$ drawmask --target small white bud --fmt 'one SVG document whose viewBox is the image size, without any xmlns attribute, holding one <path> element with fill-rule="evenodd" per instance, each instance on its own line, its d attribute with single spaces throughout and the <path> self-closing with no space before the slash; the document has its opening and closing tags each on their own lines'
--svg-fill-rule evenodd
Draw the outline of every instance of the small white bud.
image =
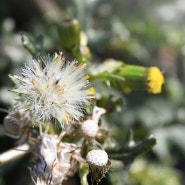
<svg viewBox="0 0 185 185">
<path fill-rule="evenodd" d="M 106 152 L 102 150 L 93 150 L 89 152 L 88 153 L 86 159 L 87 161 L 90 165 L 99 166 L 101 167 L 106 165 L 108 161 L 108 156 Z"/>
<path fill-rule="evenodd" d="M 100 181 L 108 171 L 111 165 L 111 163 L 106 152 L 102 150 L 93 150 L 87 153 L 86 160 L 89 165 L 89 167 L 91 174 L 91 183 L 94 184 L 95 182 L 97 183 L 101 182 Z"/>
<path fill-rule="evenodd" d="M 85 138 L 90 138 L 88 139 L 96 137 L 97 134 L 99 129 L 98 125 L 95 121 L 91 120 L 87 120 L 85 121 L 80 125 L 80 129 L 81 133 Z"/>
</svg>

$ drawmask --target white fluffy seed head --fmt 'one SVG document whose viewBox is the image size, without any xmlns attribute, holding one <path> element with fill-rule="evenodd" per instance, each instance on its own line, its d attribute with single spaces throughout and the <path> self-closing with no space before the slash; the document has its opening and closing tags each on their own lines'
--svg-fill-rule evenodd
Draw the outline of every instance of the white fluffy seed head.
<svg viewBox="0 0 185 185">
<path fill-rule="evenodd" d="M 108 161 L 108 157 L 107 153 L 103 150 L 99 150 L 100 149 L 96 150 L 92 150 L 89 152 L 88 153 L 86 157 L 87 163 L 92 166 L 102 167 L 106 166 Z"/>
<path fill-rule="evenodd" d="M 69 123 L 74 120 L 78 121 L 83 115 L 84 107 L 90 104 L 90 99 L 94 97 L 94 93 L 93 88 L 89 88 L 88 83 L 88 77 L 85 73 L 85 64 L 79 64 L 74 61 L 70 62 L 65 60 L 63 56 L 56 54 L 53 56 L 49 56 L 37 59 L 33 59 L 28 63 L 24 67 L 19 75 L 10 76 L 15 83 L 17 87 L 11 91 L 22 95 L 18 101 L 22 101 L 21 102 L 19 109 L 25 112 L 30 112 L 31 116 L 37 121 L 43 121 L 50 120 L 54 118 L 62 125 Z"/>
<path fill-rule="evenodd" d="M 95 121 L 91 120 L 86 120 L 80 125 L 80 129 L 81 133 L 84 137 L 89 139 L 92 138 L 96 137 L 97 133 L 98 133 L 98 129 L 99 129 L 98 125 Z"/>
</svg>

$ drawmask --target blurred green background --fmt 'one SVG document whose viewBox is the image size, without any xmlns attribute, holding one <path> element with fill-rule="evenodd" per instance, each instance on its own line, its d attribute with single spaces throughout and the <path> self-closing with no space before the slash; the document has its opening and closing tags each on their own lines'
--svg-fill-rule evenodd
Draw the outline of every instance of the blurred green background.
<svg viewBox="0 0 185 185">
<path fill-rule="evenodd" d="M 128 171 L 124 170 L 123 165 L 113 160 L 113 166 L 108 175 L 108 179 L 103 179 L 100 184 L 125 185 L 185 185 L 185 100 L 184 96 L 185 92 L 185 0 L 150 0 L 146 1 L 142 0 L 125 0 L 121 1 L 117 0 L 71 0 L 67 1 L 61 0 L 1 0 L 0 5 L 0 108 L 8 108 L 13 102 L 13 95 L 8 91 L 12 85 L 7 74 L 15 74 L 19 69 L 31 56 L 27 50 L 22 46 L 21 39 L 21 33 L 28 35 L 30 39 L 47 53 L 62 50 L 60 39 L 57 33 L 57 27 L 63 19 L 70 18 L 74 18 L 78 19 L 81 25 L 82 29 L 88 37 L 88 45 L 91 51 L 92 57 L 91 62 L 101 62 L 108 58 L 112 58 L 126 62 L 124 63 L 135 64 L 145 66 L 158 66 L 164 74 L 166 80 L 163 88 L 163 92 L 159 95 L 152 95 L 145 92 L 136 91 L 129 94 L 110 92 L 112 98 L 109 106 L 113 106 L 111 103 L 118 105 L 116 111 L 108 114 L 105 118 L 112 129 L 112 133 L 116 140 L 121 142 L 124 138 L 127 131 L 132 127 L 136 140 L 147 136 L 153 134 L 157 140 L 157 144 L 152 151 L 136 159 Z M 27 166 L 28 157 L 4 166 L 0 166 L 0 185 L 19 185 L 32 184 Z M 2 124 L 0 130 L 0 152 L 10 149 L 15 145 L 15 141 L 4 135 Z M 0 122 L 3 123 L 3 118 L 6 114 L 2 112 L 0 115 Z M 78 182 L 71 179 L 67 184 L 78 184 Z M 43 41 L 43 46 L 39 45 Z M 104 96 L 108 96 L 105 92 Z"/>
</svg>

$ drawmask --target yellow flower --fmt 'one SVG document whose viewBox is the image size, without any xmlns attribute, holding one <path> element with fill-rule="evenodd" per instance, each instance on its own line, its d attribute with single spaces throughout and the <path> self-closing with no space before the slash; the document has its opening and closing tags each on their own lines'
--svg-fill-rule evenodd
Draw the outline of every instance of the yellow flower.
<svg viewBox="0 0 185 185">
<path fill-rule="evenodd" d="M 91 68 L 91 73 L 92 77 L 91 79 L 99 80 L 101 81 L 110 87 L 122 89 L 125 94 L 128 94 L 136 90 L 143 90 L 148 92 L 149 93 L 156 94 L 161 93 L 162 87 L 163 84 L 165 80 L 163 75 L 158 67 L 152 66 L 154 67 L 148 67 L 136 65 L 127 64 L 121 61 L 110 59 L 111 60 L 107 60 L 98 66 Z"/>
<path fill-rule="evenodd" d="M 161 93 L 163 82 L 164 84 L 164 77 L 159 68 L 157 67 L 148 67 L 133 65 L 124 65 L 124 66 L 120 68 L 117 72 L 117 74 L 118 74 L 124 78 L 124 80 L 122 83 L 122 89 L 128 93 L 132 90 L 146 90 L 150 93 L 154 94 L 158 94 Z"/>
<path fill-rule="evenodd" d="M 150 93 L 156 94 L 161 93 L 162 86 L 164 82 L 164 77 L 160 70 L 156 67 L 150 67 L 149 69 L 148 67 L 147 74 L 147 91 Z"/>
</svg>

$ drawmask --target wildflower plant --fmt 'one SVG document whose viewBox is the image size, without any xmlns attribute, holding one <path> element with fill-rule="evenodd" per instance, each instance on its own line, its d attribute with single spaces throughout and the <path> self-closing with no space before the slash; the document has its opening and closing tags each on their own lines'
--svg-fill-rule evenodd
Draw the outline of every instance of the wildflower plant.
<svg viewBox="0 0 185 185">
<path fill-rule="evenodd" d="M 59 185 L 76 173 L 79 173 L 82 185 L 99 183 L 113 165 L 112 160 L 117 160 L 123 162 L 126 168 L 129 167 L 136 157 L 152 149 L 156 142 L 155 138 L 150 136 L 139 142 L 135 142 L 132 130 L 130 129 L 121 147 L 114 138 L 110 144 L 111 127 L 104 121 L 100 125 L 100 121 L 104 114 L 109 113 L 106 106 L 99 107 L 98 103 L 101 102 L 102 97 L 98 91 L 97 83 L 101 85 L 105 84 L 111 89 L 116 89 L 124 93 L 128 93 L 134 90 L 145 90 L 151 93 L 156 94 L 161 92 L 164 81 L 164 77 L 160 70 L 156 67 L 148 67 L 133 65 L 128 65 L 121 61 L 117 61 L 113 59 L 97 64 L 93 64 L 86 55 L 77 48 L 81 47 L 79 39 L 81 34 L 77 20 L 73 21 L 66 21 L 58 27 L 59 37 L 62 44 L 65 55 L 70 54 L 82 60 L 80 61 L 66 59 L 63 53 L 56 53 L 49 55 L 45 55 L 35 56 L 39 53 L 29 39 L 22 35 L 28 42 L 23 45 L 33 56 L 16 75 L 10 75 L 11 80 L 14 82 L 15 86 L 11 91 L 18 95 L 8 114 L 4 119 L 4 125 L 7 135 L 18 140 L 18 144 L 26 143 L 31 154 L 29 169 L 33 182 L 38 185 L 47 185 L 51 184 L 55 185 Z M 76 40 L 66 44 L 66 42 L 71 39 L 70 34 L 66 34 L 66 28 L 68 33 L 72 33 Z M 87 178 L 89 171 L 91 176 L 91 182 Z M 76 30 L 70 32 L 71 28 Z"/>
</svg>

